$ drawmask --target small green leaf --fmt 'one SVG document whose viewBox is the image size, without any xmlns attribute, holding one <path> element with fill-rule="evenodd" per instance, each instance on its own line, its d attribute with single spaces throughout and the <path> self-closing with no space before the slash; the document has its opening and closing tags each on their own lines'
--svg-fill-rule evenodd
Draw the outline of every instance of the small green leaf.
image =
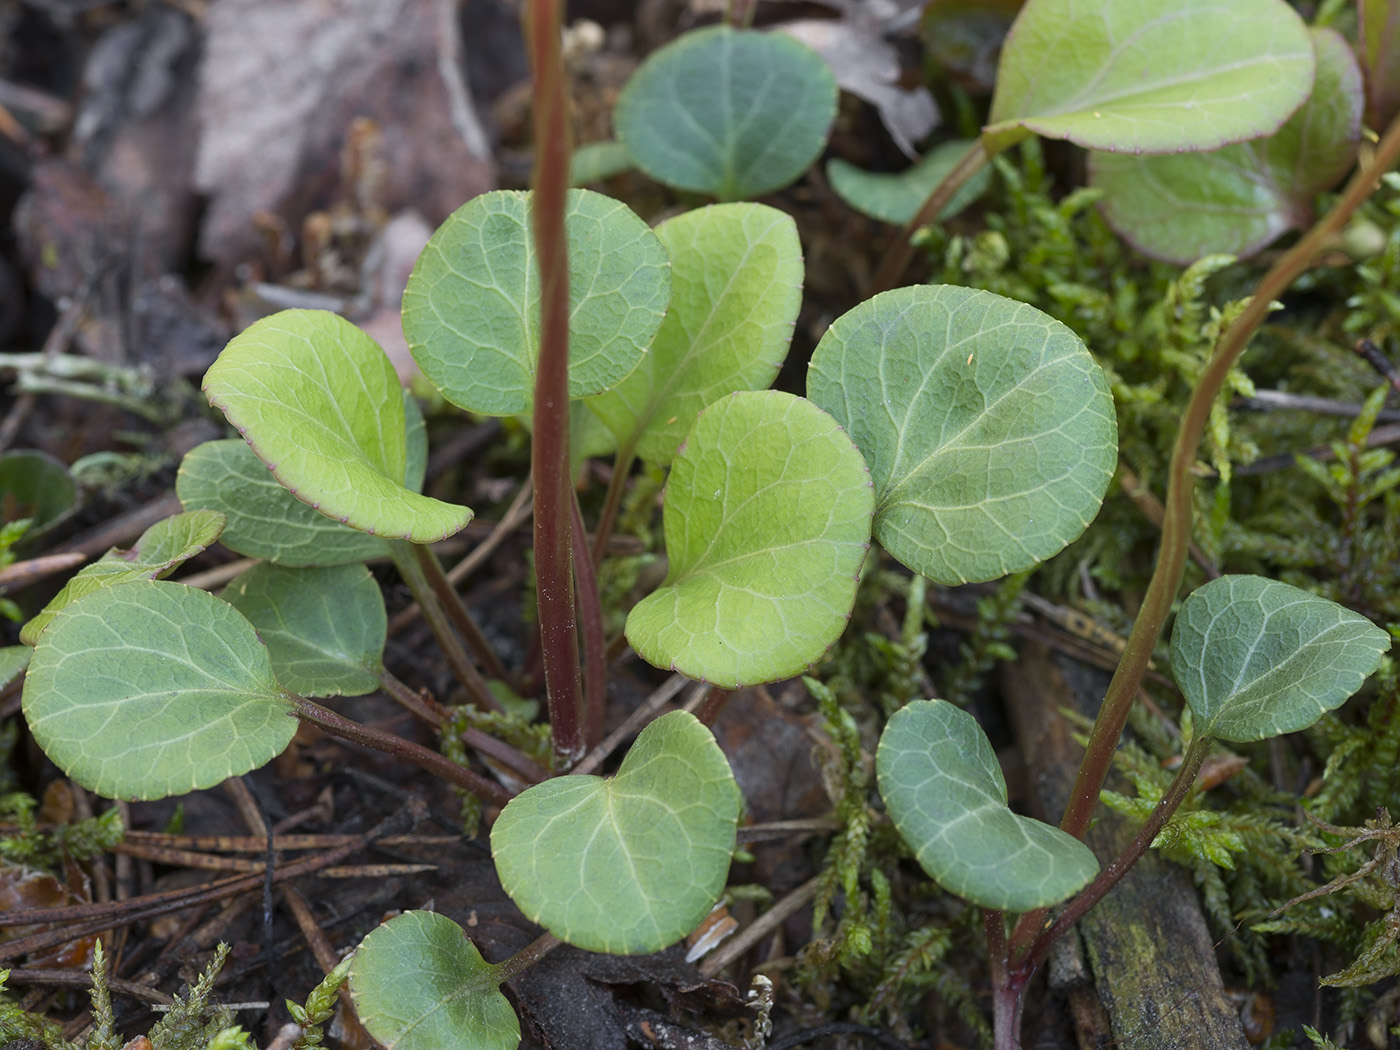
<svg viewBox="0 0 1400 1050">
<path fill-rule="evenodd" d="M 221 409 L 279 481 L 299 499 L 321 513 L 367 533 L 425 543 L 459 532 L 471 518 L 472 511 L 424 496 L 406 489 L 407 447 L 403 394 L 394 369 L 380 347 L 367 335 L 338 315 L 324 311 L 286 310 L 255 323 L 231 341 L 205 375 L 204 389 L 214 407 Z"/>
<path fill-rule="evenodd" d="M 22 644 L 0 648 L 0 688 L 4 688 L 10 685 L 28 666 L 33 651 L 30 645 Z"/>
<path fill-rule="evenodd" d="M 1360 136 L 1362 101 L 1361 76 L 1349 44 L 1334 30 L 1312 29 L 1318 62 L 1315 86 L 1309 101 L 1274 135 L 1207 153 L 1156 156 L 1098 153 L 1091 155 L 1091 185 L 1104 191 L 1101 208 L 1112 227 L 1147 255 L 1184 265 L 1212 252 L 1245 256 L 1260 250 L 1286 230 L 1306 227 L 1313 222 L 1313 197 L 1342 179 L 1354 162 Z"/>
<path fill-rule="evenodd" d="M 571 186 L 580 187 L 608 179 L 633 169 L 634 165 L 624 145 L 617 141 L 600 141 L 584 144 L 576 148 L 571 159 L 570 180 Z"/>
<path fill-rule="evenodd" d="M 916 164 L 897 174 L 885 174 L 866 171 L 837 157 L 828 162 L 827 174 L 833 190 L 850 206 L 868 216 L 890 224 L 903 225 L 911 221 L 926 200 L 967 151 L 972 143 L 957 140 L 940 144 Z M 940 221 L 952 218 L 980 197 L 988 185 L 990 173 L 984 168 L 974 174 L 954 195 L 937 217 Z"/>
<path fill-rule="evenodd" d="M 273 675 L 268 654 L 253 628 L 235 609 L 206 592 L 171 582 L 136 581 L 105 588 L 72 603 L 45 631 L 36 645 L 24 686 L 23 711 L 36 741 L 53 762 L 76 782 L 107 798 L 153 799 L 206 788 L 265 764 L 289 745 L 298 723 Z"/>
<path fill-rule="evenodd" d="M 1342 606 L 1295 587 L 1256 576 L 1240 575 L 1216 578 L 1193 592 L 1182 606 L 1174 625 L 1170 646 L 1173 673 L 1192 713 L 1196 733 L 1233 742 L 1246 742 L 1304 729 L 1351 696 L 1377 667 L 1390 645 L 1389 635 L 1366 619 Z"/>
<path fill-rule="evenodd" d="M 918 573 L 943 584 L 986 581 L 1029 568 L 1057 553 L 1084 530 L 1096 513 L 1116 465 L 1116 425 L 1113 402 L 1101 370 L 1073 331 L 1030 306 L 984 291 L 947 286 L 917 286 L 883 293 L 861 304 L 832 323 L 813 354 L 808 377 L 808 396 L 846 427 L 869 464 L 876 491 L 874 535 L 894 557 Z"/>
<path fill-rule="evenodd" d="M 509 415 L 530 411 L 540 336 L 540 288 L 527 193 L 499 190 L 473 198 L 437 229 L 416 264 L 403 298 L 403 328 L 413 356 L 425 374 L 454 405 L 487 415 Z M 644 222 L 621 203 L 589 190 L 569 190 L 565 224 L 570 248 L 570 398 L 588 397 L 615 386 L 635 368 L 661 323 L 670 295 L 669 264 L 663 247 Z"/>
<path fill-rule="evenodd" d="M 253 567 L 234 579 L 221 595 L 253 624 L 269 651 L 277 680 L 285 687 L 304 696 L 364 695 L 378 688 L 388 621 L 379 586 L 364 565 L 293 568 L 264 563 Z"/>
<path fill-rule="evenodd" d="M 576 775 L 558 777 L 527 789 L 506 806 L 491 831 L 491 845 L 501 883 L 526 916 L 569 944 L 591 950 L 623 954 L 655 953 L 687 935 L 705 918 L 722 891 L 728 873 L 742 798 L 728 763 L 709 731 L 693 715 L 677 711 L 661 716 L 642 730 L 613 779 Z"/>
<path fill-rule="evenodd" d="M 772 383 L 788 350 L 801 299 L 803 268 L 801 247 L 794 220 L 778 210 L 760 204 L 726 204 L 697 209 L 668 220 L 655 230 L 672 259 L 673 292 L 670 307 L 650 350 L 635 371 L 615 389 L 589 401 L 588 406 L 609 425 L 621 447 L 635 442 L 636 452 L 646 463 L 668 465 L 701 409 L 736 390 L 763 390 Z"/>
<path fill-rule="evenodd" d="M 176 478 L 176 491 L 185 509 L 214 508 L 226 514 L 229 521 L 220 542 L 239 554 L 292 566 L 359 562 L 387 554 L 383 539 L 348 527 L 303 504 L 278 482 L 244 440 L 229 439 L 203 443 L 185 455 Z"/>
<path fill-rule="evenodd" d="M 163 579 L 181 564 L 202 551 L 219 538 L 225 522 L 224 516 L 216 511 L 199 510 L 176 515 L 158 522 L 146 530 L 129 551 L 111 549 L 98 561 L 86 566 L 73 576 L 41 612 L 28 622 L 21 631 L 20 641 L 32 646 L 58 613 L 77 600 L 102 588 L 130 581 Z"/>
<path fill-rule="evenodd" d="M 1003 47 L 989 123 L 982 135 L 989 152 L 999 151 L 1032 133 L 1103 151 L 1159 153 L 1208 150 L 1274 133 L 1310 95 L 1315 58 L 1303 21 L 1283 0 L 1029 0 L 1014 23 Z"/>
<path fill-rule="evenodd" d="M 570 448 L 573 475 L 578 478 L 587 459 L 613 455 L 617 450 L 617 439 L 600 417 L 590 408 L 592 400 L 570 402 Z M 521 417 L 528 422 L 530 417 Z"/>
<path fill-rule="evenodd" d="M 220 539 L 224 546 L 242 555 L 290 566 L 345 564 L 388 556 L 385 540 L 339 523 L 300 501 L 278 482 L 244 440 L 230 439 L 203 443 L 185 455 L 177 475 L 176 491 L 186 510 L 206 508 L 222 512 L 228 520 Z M 405 391 L 407 461 L 405 487 L 420 492 L 426 470 L 427 450 L 426 425 L 416 400 Z"/>
<path fill-rule="evenodd" d="M 372 930 L 359 945 L 350 968 L 349 989 L 357 1012 L 367 1031 L 388 1050 L 515 1050 L 520 1041 L 519 1022 L 507 998 L 499 991 L 499 968 L 488 965 L 457 923 L 432 911 L 408 911 Z"/>
<path fill-rule="evenodd" d="M 872 499 L 869 474 L 857 448 L 831 417 L 804 399 L 776 391 L 736 393 L 704 410 L 673 464 L 664 499 L 664 528 L 670 570 L 662 586 L 635 606 L 627 619 L 626 636 L 638 654 L 653 664 L 730 688 L 796 676 L 819 660 L 845 629 L 869 539 Z"/>
<path fill-rule="evenodd" d="M 656 180 L 679 189 L 710 194 L 724 201 L 755 197 L 780 188 L 797 179 L 819 156 L 836 113 L 837 83 L 825 61 L 805 45 L 783 34 L 736 30 L 720 26 L 688 32 L 647 58 L 624 87 L 613 113 L 614 128 L 639 168 Z"/>
<path fill-rule="evenodd" d="M 37 450 L 17 450 L 0 455 L 0 497 L 5 500 L 7 515 L 4 520 L 8 522 L 24 518 L 31 519 L 30 537 L 35 536 L 60 520 L 74 509 L 78 497 L 77 486 L 67 467 L 54 457 Z"/>
<path fill-rule="evenodd" d="M 974 718 L 946 701 L 915 700 L 892 716 L 880 740 L 876 760 L 879 789 L 895 826 L 926 872 L 943 888 L 981 907 L 1019 913 L 1057 904 L 1083 888 L 1096 874 L 1099 865 L 1089 848 L 1066 832 L 1010 811 L 1004 777 L 992 747 Z"/>
</svg>

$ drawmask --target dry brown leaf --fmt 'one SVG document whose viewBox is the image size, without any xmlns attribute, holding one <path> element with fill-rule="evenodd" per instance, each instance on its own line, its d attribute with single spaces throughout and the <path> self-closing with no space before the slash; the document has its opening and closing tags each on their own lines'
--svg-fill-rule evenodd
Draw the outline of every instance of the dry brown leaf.
<svg viewBox="0 0 1400 1050">
<path fill-rule="evenodd" d="M 921 84 L 912 88 L 901 87 L 902 68 L 898 51 L 884 36 L 901 25 L 904 6 L 894 0 L 867 0 L 863 2 L 841 3 L 842 16 L 836 20 L 807 19 L 785 23 L 776 28 L 810 46 L 828 62 L 840 87 L 874 105 L 893 140 L 909 156 L 917 156 L 915 144 L 929 134 L 941 119 L 931 92 Z"/>
<path fill-rule="evenodd" d="M 454 4 L 449 0 L 224 0 L 210 7 L 199 100 L 200 135 L 195 178 L 211 199 L 199 242 L 201 254 L 220 263 L 235 264 L 257 251 L 259 237 L 252 219 L 258 212 L 278 213 L 294 230 L 312 207 L 325 202 L 338 183 L 340 151 L 352 120 L 368 117 L 383 130 L 385 154 L 391 158 L 382 204 L 390 211 L 413 205 L 435 224 L 469 198 L 494 186 L 494 175 L 465 86 L 459 67 Z"/>
</svg>

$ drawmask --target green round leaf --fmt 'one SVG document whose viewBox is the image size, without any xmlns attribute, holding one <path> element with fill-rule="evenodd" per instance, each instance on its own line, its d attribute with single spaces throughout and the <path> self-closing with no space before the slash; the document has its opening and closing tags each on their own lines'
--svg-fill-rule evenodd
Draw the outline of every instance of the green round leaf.
<svg viewBox="0 0 1400 1050">
<path fill-rule="evenodd" d="M 176 491 L 186 509 L 208 507 L 225 513 L 229 521 L 220 542 L 239 554 L 292 566 L 359 562 L 388 553 L 383 539 L 345 526 L 302 503 L 277 481 L 244 440 L 229 439 L 203 443 L 185 455 L 176 478 Z"/>
<path fill-rule="evenodd" d="M 1314 91 L 1308 102 L 1274 135 L 1211 152 L 1161 156 L 1098 153 L 1091 156 L 1091 185 L 1104 191 L 1101 207 L 1110 225 L 1144 253 L 1184 266 L 1209 253 L 1253 254 L 1290 229 L 1307 227 L 1313 220 L 1313 197 L 1341 179 L 1353 164 L 1360 135 L 1362 103 L 1361 75 L 1350 46 L 1335 30 L 1312 29 L 1318 62 Z"/>
<path fill-rule="evenodd" d="M 0 648 L 0 689 L 9 686 L 28 666 L 33 650 L 29 645 L 22 644 Z"/>
<path fill-rule="evenodd" d="M 798 178 L 819 156 L 836 113 L 837 83 L 824 59 L 805 45 L 783 34 L 736 30 L 721 26 L 689 32 L 647 58 L 624 87 L 613 114 L 614 128 L 638 167 L 652 178 L 675 188 L 711 194 L 725 201 L 754 197 L 776 190 Z"/>
<path fill-rule="evenodd" d="M 255 323 L 231 341 L 205 375 L 204 389 L 214 407 L 220 408 L 282 485 L 318 512 L 364 532 L 425 543 L 454 534 L 467 524 L 473 512 L 406 489 L 407 445 L 403 394 L 394 369 L 380 347 L 368 336 L 340 316 L 324 311 L 286 310 Z"/>
<path fill-rule="evenodd" d="M 1208 150 L 1274 133 L 1310 95 L 1315 56 L 1303 21 L 1284 0 L 1035 0 L 1024 5 L 1003 46 L 989 124 L 982 134 L 989 150 L 999 150 L 1032 133 L 1103 151 L 1159 153 Z"/>
<path fill-rule="evenodd" d="M 541 298 L 527 193 L 499 191 L 479 195 L 457 210 L 434 234 L 418 260 L 403 297 L 403 330 L 416 362 L 451 403 L 488 416 L 526 413 L 532 404 L 539 345 Z M 565 208 L 570 251 L 570 398 L 588 397 L 615 386 L 635 368 L 661 323 L 670 295 L 669 263 L 660 242 L 641 219 L 621 203 L 589 190 L 570 190 Z"/>
<path fill-rule="evenodd" d="M 298 724 L 273 675 L 268 654 L 252 626 L 232 607 L 204 591 L 169 582 L 136 581 L 102 589 L 73 603 L 44 631 L 34 651 L 23 692 L 23 710 L 34 737 L 46 754 L 73 780 L 106 798 L 153 799 L 209 787 L 267 763 L 289 744 Z"/>
<path fill-rule="evenodd" d="M 31 519 L 30 536 L 36 535 L 59 521 L 74 509 L 78 496 L 77 486 L 67 467 L 53 456 L 38 450 L 17 450 L 0 455 L 0 496 L 6 501 L 7 513 L 6 522 L 26 518 Z"/>
<path fill-rule="evenodd" d="M 881 737 L 876 758 L 878 786 L 894 825 L 927 873 L 943 888 L 981 907 L 1020 913 L 1057 904 L 1082 889 L 1095 875 L 1099 865 L 1088 847 L 1065 832 L 1009 810 L 1006 784 L 993 749 L 973 717 L 948 702 L 915 700 L 893 715 Z"/>
<path fill-rule="evenodd" d="M 869 464 L 876 491 L 874 536 L 901 563 L 937 582 L 951 584 L 991 580 L 1039 564 L 1079 536 L 1096 513 L 1116 465 L 1116 425 L 1113 402 L 1101 370 L 1073 331 L 1030 306 L 984 291 L 947 286 L 918 286 L 886 292 L 861 304 L 831 324 L 813 356 L 808 377 L 808 396 L 847 428 Z"/>
<path fill-rule="evenodd" d="M 525 915 L 564 941 L 585 949 L 622 954 L 657 952 L 687 935 L 706 917 L 726 884 L 742 798 L 727 761 L 710 733 L 694 716 L 677 710 L 655 720 L 641 732 L 613 779 L 576 775 L 558 777 L 527 789 L 506 806 L 492 829 L 491 843 L 500 882 Z"/>
<path fill-rule="evenodd" d="M 580 145 L 574 151 L 571 159 L 570 176 L 570 185 L 580 187 L 611 178 L 630 170 L 635 166 L 624 145 L 617 141 L 599 141 Z"/>
<path fill-rule="evenodd" d="M 388 620 L 379 586 L 364 565 L 294 568 L 264 563 L 247 570 L 231 582 L 221 596 L 252 623 L 269 650 L 276 678 L 283 686 L 304 696 L 362 695 L 378 688 Z"/>
<path fill-rule="evenodd" d="M 498 967 L 488 965 L 457 923 L 432 911 L 408 911 L 371 930 L 359 946 L 351 964 L 348 987 L 357 1012 L 367 1031 L 388 1050 L 515 1050 L 520 1041 L 519 1022 L 507 998 L 499 991 Z"/>
<path fill-rule="evenodd" d="M 806 400 L 779 391 L 739 392 L 709 407 L 700 416 L 674 462 L 664 495 L 664 530 L 670 570 L 662 586 L 634 607 L 627 620 L 626 635 L 636 652 L 651 663 L 730 688 L 784 679 L 800 673 L 818 661 L 846 628 L 869 538 L 872 502 L 869 472 L 852 442 L 831 417 Z"/>
<path fill-rule="evenodd" d="M 764 205 L 746 203 L 710 206 L 681 214 L 655 229 L 672 260 L 673 289 L 670 308 L 648 354 L 622 384 L 587 404 L 610 427 L 621 447 L 634 442 L 637 455 L 649 464 L 668 465 L 701 409 L 734 391 L 765 389 L 772 383 L 788 350 L 801 299 L 803 261 L 795 222 L 784 213 Z"/>
<path fill-rule="evenodd" d="M 228 520 L 220 539 L 224 546 L 242 555 L 290 566 L 346 564 L 387 556 L 386 541 L 337 522 L 300 501 L 278 482 L 244 440 L 230 439 L 203 443 L 186 454 L 177 473 L 176 491 L 186 510 L 205 508 L 221 511 Z M 426 424 L 416 400 L 405 391 L 407 461 L 405 487 L 420 492 L 426 470 L 427 450 Z"/>
<path fill-rule="evenodd" d="M 868 172 L 837 157 L 828 162 L 827 174 L 833 190 L 850 206 L 868 216 L 890 224 L 903 225 L 913 220 L 922 205 L 967 151 L 971 143 L 964 141 L 950 141 L 936 147 L 918 163 L 897 174 Z M 989 171 L 982 167 L 962 186 L 936 217 L 940 221 L 952 218 L 981 196 L 989 182 Z"/>
<path fill-rule="evenodd" d="M 209 510 L 199 510 L 179 514 L 155 523 L 144 532 L 130 550 L 111 549 L 98 561 L 86 566 L 73 576 L 43 610 L 26 624 L 20 633 L 20 641 L 32 646 L 59 612 L 80 598 L 103 588 L 130 581 L 163 579 L 184 562 L 202 551 L 219 538 L 225 522 L 223 514 Z"/>
<path fill-rule="evenodd" d="M 1390 636 L 1365 618 L 1340 605 L 1293 586 L 1255 576 L 1239 575 L 1216 579 L 1195 590 L 1183 604 L 1174 625 L 1170 644 L 1172 671 L 1191 710 L 1197 734 L 1234 742 L 1252 741 L 1303 729 L 1350 697 L 1377 667 L 1390 646 Z"/>
</svg>

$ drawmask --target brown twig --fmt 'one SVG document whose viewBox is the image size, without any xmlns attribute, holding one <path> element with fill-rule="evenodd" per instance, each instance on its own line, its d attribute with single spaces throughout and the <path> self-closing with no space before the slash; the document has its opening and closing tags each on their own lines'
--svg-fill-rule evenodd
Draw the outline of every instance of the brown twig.
<svg viewBox="0 0 1400 1050">
<path fill-rule="evenodd" d="M 461 735 L 462 741 L 474 750 L 499 762 L 530 783 L 537 783 L 549 778 L 552 773 L 519 750 L 502 740 L 478 729 L 468 728 Z M 441 730 L 447 725 L 449 713 L 432 699 L 416 692 L 385 670 L 380 676 L 381 685 L 385 692 L 403 707 L 436 729 Z"/>
<path fill-rule="evenodd" d="M 172 490 L 142 506 L 125 513 L 62 544 L 53 553 L 79 551 L 90 557 L 101 555 L 111 548 L 134 541 L 150 526 L 171 516 L 182 512 L 183 508 L 178 496 Z"/>
<path fill-rule="evenodd" d="M 316 919 L 311 907 L 302 894 L 294 886 L 284 886 L 281 891 L 283 898 L 324 975 L 329 975 L 341 961 Z M 342 1009 L 342 1022 L 350 1024 L 354 1029 L 361 1026 L 349 988 L 343 983 L 337 992 Z"/>
<path fill-rule="evenodd" d="M 1151 524 L 1160 530 L 1163 524 L 1165 511 L 1162 503 L 1137 477 L 1120 459 L 1118 473 L 1122 490 Z M 1209 580 L 1220 577 L 1220 571 L 1213 561 L 1201 549 L 1195 542 L 1191 541 L 1188 546 L 1191 556 Z"/>
<path fill-rule="evenodd" d="M 13 593 L 52 574 L 76 567 L 88 559 L 82 552 L 68 552 L 70 553 L 46 555 L 13 563 L 0 569 L 0 587 L 9 593 Z"/>
<path fill-rule="evenodd" d="M 28 910 L 22 913 L 0 914 L 0 927 L 54 923 L 65 924 L 62 929 L 32 934 L 0 945 L 0 963 L 102 930 L 114 922 L 131 923 L 261 889 L 264 877 L 260 872 L 215 881 L 201 886 L 150 894 L 106 904 L 88 904 Z M 418 821 L 427 811 L 422 800 L 414 800 L 364 834 L 345 845 L 287 863 L 273 870 L 272 882 L 279 883 L 316 873 L 341 861 L 355 852 Z"/>
<path fill-rule="evenodd" d="M 266 870 L 265 861 L 127 841 L 112 846 L 109 852 L 165 865 L 212 871 L 260 873 Z M 436 865 L 404 863 L 344 866 L 337 865 L 320 871 L 319 876 L 329 878 L 383 877 L 418 873 L 436 869 Z"/>
<path fill-rule="evenodd" d="M 737 961 L 760 941 L 814 898 L 819 887 L 821 876 L 815 876 L 776 902 L 753 922 L 732 936 L 702 962 L 699 967 L 701 973 L 708 978 L 713 978 L 733 963 Z"/>
<path fill-rule="evenodd" d="M 1247 409 L 1297 411 L 1332 417 L 1353 418 L 1360 414 L 1364 406 L 1360 403 L 1348 402 L 1337 399 L 1266 389 L 1257 389 L 1252 397 L 1241 399 L 1237 406 Z M 1383 422 L 1400 422 L 1400 410 L 1382 410 L 1377 415 L 1377 420 Z M 1400 381 L 1400 372 L 1395 372 L 1396 378 Z"/>
<path fill-rule="evenodd" d="M 50 987 L 90 989 L 92 980 L 91 973 L 75 970 L 17 967 L 9 970 L 8 984 Z M 109 977 L 106 982 L 110 991 L 144 1002 L 159 1005 L 172 1005 L 174 1001 L 172 997 L 158 990 L 136 982 Z"/>
<path fill-rule="evenodd" d="M 574 766 L 573 772 L 581 774 L 594 772 L 621 743 L 653 719 L 661 709 L 689 684 L 690 680 L 677 673 L 672 675 L 663 685 L 656 690 L 595 748 Z M 701 697 L 708 687 L 700 685 Z"/>
<path fill-rule="evenodd" d="M 178 577 L 178 582 L 188 586 L 211 591 L 228 583 L 238 576 L 260 563 L 259 559 L 243 558 L 200 572 Z"/>
<path fill-rule="evenodd" d="M 1400 392 L 1400 371 L 1380 349 L 1370 339 L 1362 338 L 1354 345 L 1353 350 L 1364 360 L 1398 392 Z"/>
<path fill-rule="evenodd" d="M 450 783 L 463 788 L 489 804 L 504 807 L 515 793 L 440 754 L 417 743 L 350 720 L 327 708 L 302 697 L 286 693 L 298 718 L 335 736 L 408 761 Z"/>
<path fill-rule="evenodd" d="M 169 835 L 164 833 L 130 829 L 125 834 L 123 842 L 173 849 L 187 849 L 208 852 L 243 852 L 262 853 L 266 848 L 266 840 L 260 836 L 215 836 Z M 306 834 L 273 835 L 273 848 L 279 852 L 303 850 L 321 850 L 334 848 L 360 841 L 361 836 L 345 834 Z M 381 845 L 419 845 L 436 847 L 460 841 L 458 835 L 393 835 L 378 840 Z M 17 824 L 0 822 L 0 835 L 13 834 L 21 830 Z M 55 830 L 55 824 L 38 824 L 38 830 L 45 833 Z M 121 853 L 119 847 L 111 852 Z"/>
</svg>

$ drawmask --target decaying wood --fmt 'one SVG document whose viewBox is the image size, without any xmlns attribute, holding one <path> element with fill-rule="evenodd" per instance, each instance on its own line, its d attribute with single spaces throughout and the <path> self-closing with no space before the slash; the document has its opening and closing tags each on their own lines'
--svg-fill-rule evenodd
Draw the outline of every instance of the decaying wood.
<svg viewBox="0 0 1400 1050">
<path fill-rule="evenodd" d="M 1078 925 L 1078 934 L 1099 998 L 1112 1024 L 1112 1043 L 1121 1050 L 1243 1050 L 1247 1047 L 1237 1010 L 1225 995 L 1211 939 L 1190 878 L 1185 871 L 1149 852 L 1112 892 Z M 1036 814 L 1055 823 L 1062 811 L 1083 749 L 1071 739 L 1070 727 L 1056 712 L 1071 707 L 1092 716 L 1103 691 L 1102 676 L 1050 654 L 1043 646 L 1027 643 L 1018 662 L 1007 666 L 1003 687 L 1016 733 L 1027 762 Z M 1104 864 L 1127 844 L 1135 829 L 1129 821 L 1102 809 L 1087 841 Z"/>
</svg>

